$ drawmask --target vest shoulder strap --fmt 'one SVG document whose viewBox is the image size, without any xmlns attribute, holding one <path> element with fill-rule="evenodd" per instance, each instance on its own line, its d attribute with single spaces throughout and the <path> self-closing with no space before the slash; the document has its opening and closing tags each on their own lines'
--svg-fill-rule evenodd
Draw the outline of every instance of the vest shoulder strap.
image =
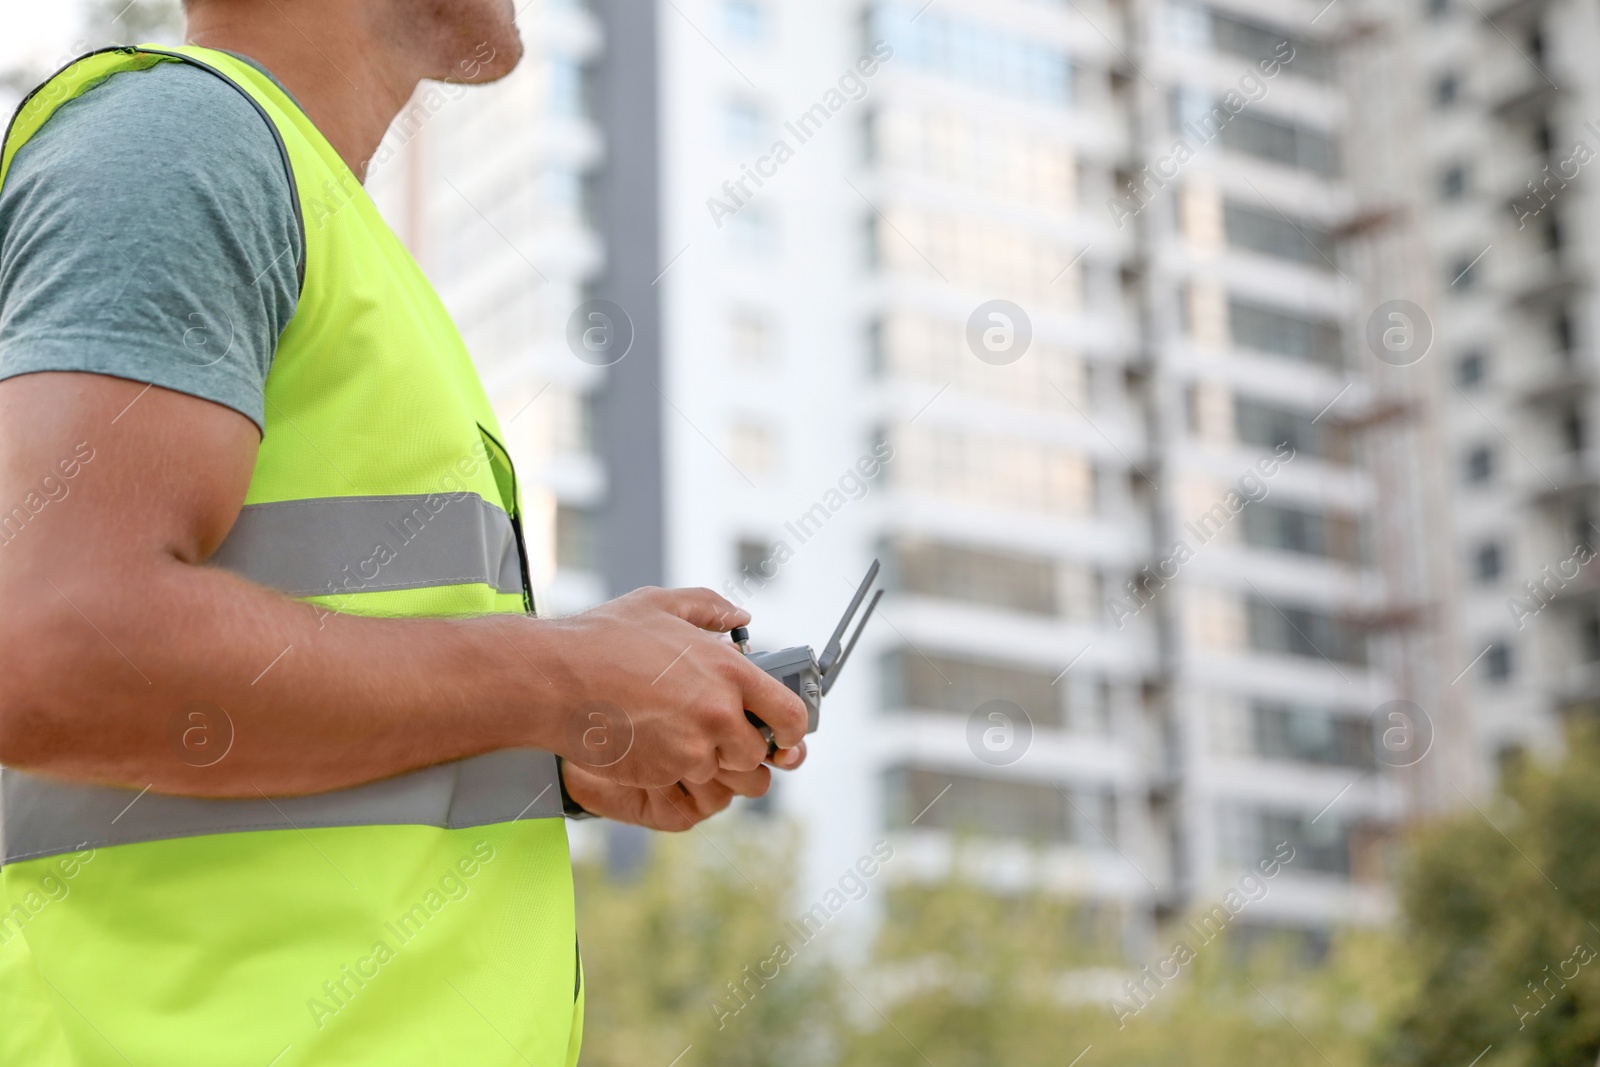
<svg viewBox="0 0 1600 1067">
<path fill-rule="evenodd" d="M 301 239 L 297 268 L 297 279 L 303 287 L 306 264 L 306 237 L 303 213 L 291 159 L 280 130 L 260 102 L 244 87 L 216 66 L 186 52 L 143 46 L 115 46 L 94 51 L 74 59 L 32 90 L 20 104 L 9 122 L 0 154 L 0 186 L 4 182 L 17 151 L 38 132 L 60 106 L 83 95 L 118 73 L 145 70 L 164 62 L 182 62 L 208 72 L 240 94 L 258 114 L 274 139 L 288 184 L 292 208 Z"/>
</svg>

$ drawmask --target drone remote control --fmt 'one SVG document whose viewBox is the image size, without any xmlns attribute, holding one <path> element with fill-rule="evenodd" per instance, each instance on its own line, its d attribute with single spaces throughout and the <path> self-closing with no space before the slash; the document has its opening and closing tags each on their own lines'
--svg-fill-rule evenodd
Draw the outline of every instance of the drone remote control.
<svg viewBox="0 0 1600 1067">
<path fill-rule="evenodd" d="M 819 724 L 821 698 L 829 692 L 883 594 L 881 589 L 874 594 L 860 622 L 841 651 L 841 639 L 879 572 L 880 562 L 875 559 L 820 656 L 809 646 L 798 646 L 771 652 L 751 652 L 748 627 L 735 627 L 730 636 L 741 651 L 766 673 L 777 679 L 801 698 L 807 709 L 807 733 L 815 732 Z M 772 730 L 748 709 L 746 715 L 768 741 L 768 758 L 777 750 Z"/>
</svg>

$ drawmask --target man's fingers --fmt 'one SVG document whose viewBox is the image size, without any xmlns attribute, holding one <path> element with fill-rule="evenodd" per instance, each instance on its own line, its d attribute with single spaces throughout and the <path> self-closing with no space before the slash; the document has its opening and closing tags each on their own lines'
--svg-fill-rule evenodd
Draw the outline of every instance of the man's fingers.
<svg viewBox="0 0 1600 1067">
<path fill-rule="evenodd" d="M 751 619 L 749 613 L 737 607 L 720 595 L 707 588 L 658 589 L 653 596 L 662 609 L 702 629 L 720 632 L 725 632 L 737 626 L 747 625 Z"/>
<path fill-rule="evenodd" d="M 806 743 L 802 740 L 796 747 L 788 749 L 780 748 L 774 754 L 771 760 L 772 765 L 785 770 L 792 770 L 800 766 L 805 760 L 807 753 Z"/>
<path fill-rule="evenodd" d="M 726 771 L 719 774 L 715 780 L 729 788 L 733 794 L 753 798 L 764 796 L 770 788 L 771 780 L 771 771 L 764 765 L 749 771 Z"/>
<path fill-rule="evenodd" d="M 704 783 L 684 782 L 682 790 L 674 787 L 664 792 L 672 806 L 693 825 L 726 808 L 731 801 L 734 794 L 733 790 L 719 781 L 714 780 Z M 685 790 L 689 796 L 682 795 Z"/>
<path fill-rule="evenodd" d="M 721 781 L 715 780 L 701 784 L 693 784 L 689 787 L 697 806 L 706 817 L 728 806 L 735 792 Z"/>
<path fill-rule="evenodd" d="M 806 707 L 799 697 L 780 682 L 746 661 L 747 667 L 741 678 L 745 708 L 771 727 L 779 748 L 793 748 L 801 742 L 805 735 L 808 722 Z"/>
<path fill-rule="evenodd" d="M 717 772 L 732 771 L 749 771 L 761 766 L 767 756 L 768 746 L 765 736 L 742 715 L 741 722 L 734 727 L 734 736 L 723 741 L 717 748 Z"/>
</svg>

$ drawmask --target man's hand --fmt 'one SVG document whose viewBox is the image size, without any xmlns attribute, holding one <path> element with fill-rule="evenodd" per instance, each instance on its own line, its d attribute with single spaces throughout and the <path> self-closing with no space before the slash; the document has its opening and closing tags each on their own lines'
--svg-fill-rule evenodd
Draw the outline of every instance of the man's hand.
<svg viewBox="0 0 1600 1067">
<path fill-rule="evenodd" d="M 710 590 L 644 588 L 552 625 L 562 676 L 556 688 L 577 698 L 569 704 L 562 737 L 549 738 L 542 744 L 597 775 L 628 786 L 654 787 L 711 782 L 726 772 L 757 772 L 767 755 L 766 741 L 744 714 L 747 708 L 770 726 L 780 747 L 773 760 L 780 766 L 799 765 L 792 750 L 801 744 L 807 724 L 806 708 L 798 696 L 750 662 L 721 633 L 749 622 L 749 614 Z"/>
<path fill-rule="evenodd" d="M 619 784 L 564 760 L 562 766 L 563 780 L 569 795 L 586 810 L 595 815 L 660 831 L 682 832 L 728 807 L 734 796 L 759 797 L 765 795 L 771 784 L 770 770 L 763 766 L 752 771 L 720 773 L 705 783 L 687 783 L 648 788 Z M 797 767 L 805 758 L 804 742 L 792 753 L 789 767 Z"/>
</svg>

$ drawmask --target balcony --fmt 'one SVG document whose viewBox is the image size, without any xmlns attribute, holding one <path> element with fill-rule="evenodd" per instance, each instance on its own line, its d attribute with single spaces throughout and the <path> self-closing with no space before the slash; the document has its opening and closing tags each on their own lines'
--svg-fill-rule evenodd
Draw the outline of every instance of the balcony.
<svg viewBox="0 0 1600 1067">
<path fill-rule="evenodd" d="M 1549 0 L 1493 0 L 1482 5 L 1484 16 L 1495 22 L 1503 20 L 1519 23 L 1525 23 L 1537 17 L 1547 6 Z"/>
<path fill-rule="evenodd" d="M 1527 483 L 1532 504 L 1555 506 L 1588 497 L 1600 489 L 1600 454 L 1591 449 L 1560 454 L 1538 456 L 1531 459 L 1539 473 L 1528 472 Z"/>
<path fill-rule="evenodd" d="M 1561 306 L 1588 283 L 1585 273 L 1576 267 L 1570 256 L 1554 252 L 1545 252 L 1529 258 L 1518 265 L 1513 281 L 1507 286 L 1507 294 L 1516 302 L 1527 308 Z"/>
<path fill-rule="evenodd" d="M 1523 403 L 1536 408 L 1566 403 L 1597 384 L 1596 369 L 1588 365 L 1583 354 L 1575 350 L 1552 352 L 1529 360 L 1516 376 L 1510 387 L 1512 394 Z"/>
</svg>

